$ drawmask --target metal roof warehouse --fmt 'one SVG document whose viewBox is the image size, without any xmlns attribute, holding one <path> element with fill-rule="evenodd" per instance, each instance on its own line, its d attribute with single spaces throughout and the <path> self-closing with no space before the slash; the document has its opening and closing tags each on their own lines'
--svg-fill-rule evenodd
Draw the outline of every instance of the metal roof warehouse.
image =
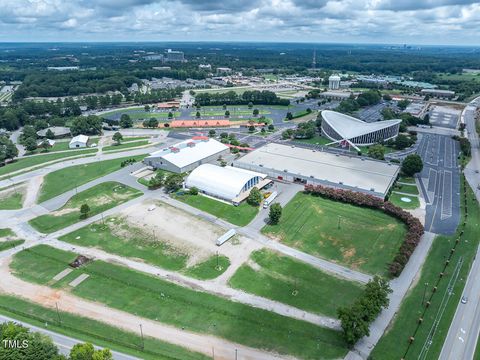
<svg viewBox="0 0 480 360">
<path fill-rule="evenodd" d="M 372 160 L 359 157 L 342 155 L 274 143 L 270 143 L 248 154 L 234 162 L 234 166 L 267 174 L 270 178 L 306 184 L 316 184 L 352 190 L 366 193 L 384 198 L 399 173 L 399 166 L 381 161 Z"/>
</svg>

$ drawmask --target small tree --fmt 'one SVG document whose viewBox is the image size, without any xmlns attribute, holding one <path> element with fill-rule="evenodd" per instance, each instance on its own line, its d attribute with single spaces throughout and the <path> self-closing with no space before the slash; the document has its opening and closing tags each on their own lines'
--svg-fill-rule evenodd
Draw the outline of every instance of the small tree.
<svg viewBox="0 0 480 360">
<path fill-rule="evenodd" d="M 85 343 L 83 344 L 76 344 L 71 348 L 69 359 L 72 360 L 112 360 L 113 358 L 110 349 L 102 349 L 96 350 L 91 343 Z"/>
<path fill-rule="evenodd" d="M 189 190 L 189 194 L 192 195 L 198 195 L 199 192 L 198 188 L 194 187 L 191 187 Z"/>
<path fill-rule="evenodd" d="M 253 116 L 255 116 L 255 117 L 259 115 L 259 111 L 257 108 L 253 110 Z"/>
<path fill-rule="evenodd" d="M 46 133 L 45 135 L 47 139 L 53 139 L 55 138 L 55 134 L 54 133 L 51 129 L 47 129 Z"/>
<path fill-rule="evenodd" d="M 209 131 L 209 137 L 214 137 L 216 135 L 216 131 L 212 129 L 210 130 Z"/>
<path fill-rule="evenodd" d="M 200 112 L 198 111 L 197 111 L 195 116 L 197 117 L 195 118 L 200 118 L 201 116 Z"/>
<path fill-rule="evenodd" d="M 423 163 L 421 157 L 417 154 L 411 154 L 406 157 L 403 162 L 401 168 L 402 172 L 407 176 L 412 176 L 417 173 L 423 170 Z"/>
<path fill-rule="evenodd" d="M 166 177 L 164 185 L 166 190 L 169 192 L 174 192 L 179 190 L 182 186 L 183 180 L 183 176 L 179 174 L 175 174 L 173 173 L 171 174 L 170 174 Z"/>
<path fill-rule="evenodd" d="M 156 189 L 162 187 L 164 184 L 165 177 L 165 173 L 161 170 L 157 170 L 156 174 L 149 180 L 148 185 L 149 189 Z"/>
<path fill-rule="evenodd" d="M 129 115 L 127 114 L 123 114 L 122 113 L 121 118 L 119 123 L 122 128 L 129 128 L 133 127 L 133 122 Z"/>
<path fill-rule="evenodd" d="M 249 102 L 248 104 L 248 108 L 251 109 L 253 106 L 253 102 Z"/>
<path fill-rule="evenodd" d="M 120 144 L 123 139 L 123 137 L 121 133 L 120 132 L 116 132 L 113 136 L 112 139 L 118 144 L 116 145 L 120 145 Z"/>
<path fill-rule="evenodd" d="M 282 214 L 282 209 L 283 211 L 281 204 L 277 203 L 273 203 L 270 207 L 269 212 L 269 222 L 274 225 L 278 224 Z"/>
<path fill-rule="evenodd" d="M 266 131 L 265 127 L 262 127 L 261 129 L 261 133 L 263 136 L 266 132 Z"/>
<path fill-rule="evenodd" d="M 380 145 L 381 144 L 377 144 L 369 147 L 368 152 L 368 156 L 375 159 L 383 160 L 384 158 L 385 151 L 384 146 Z"/>
<path fill-rule="evenodd" d="M 81 205 L 80 210 L 80 218 L 82 219 L 86 219 L 88 216 L 90 212 L 90 208 L 88 204 L 85 203 Z"/>
<path fill-rule="evenodd" d="M 149 112 L 150 111 L 150 107 L 148 104 L 144 106 L 144 108 L 145 112 Z"/>
<path fill-rule="evenodd" d="M 227 110 L 225 112 L 225 116 L 227 119 L 230 115 L 230 112 L 231 111 Z"/>
<path fill-rule="evenodd" d="M 48 140 L 46 139 L 44 139 L 41 144 L 40 146 L 45 150 L 43 151 L 48 151 L 49 147 L 50 149 L 50 144 Z"/>
<path fill-rule="evenodd" d="M 286 117 L 287 120 L 292 120 L 293 118 L 293 114 L 291 112 L 287 112 Z"/>
<path fill-rule="evenodd" d="M 250 132 L 254 132 L 255 130 L 255 128 L 252 124 L 250 127 L 249 125 L 248 131 Z"/>
<path fill-rule="evenodd" d="M 261 201 L 262 201 L 263 197 L 259 189 L 255 187 L 253 188 L 252 188 L 249 195 L 247 199 L 247 203 L 253 206 L 259 206 Z"/>
<path fill-rule="evenodd" d="M 36 150 L 37 148 L 37 144 L 35 139 L 31 137 L 25 139 L 24 144 L 27 151 L 32 152 Z"/>
<path fill-rule="evenodd" d="M 275 128 L 273 124 L 269 124 L 268 126 L 268 130 L 271 131 L 273 131 Z"/>
<path fill-rule="evenodd" d="M 168 118 L 171 119 L 173 118 L 173 113 L 171 112 L 168 113 Z"/>
</svg>

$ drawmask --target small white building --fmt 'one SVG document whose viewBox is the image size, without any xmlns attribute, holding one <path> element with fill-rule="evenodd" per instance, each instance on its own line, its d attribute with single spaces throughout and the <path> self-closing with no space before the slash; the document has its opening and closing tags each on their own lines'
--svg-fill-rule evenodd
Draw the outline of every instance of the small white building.
<svg viewBox="0 0 480 360">
<path fill-rule="evenodd" d="M 51 139 L 43 139 L 45 140 L 41 140 L 37 142 L 37 147 L 42 147 L 44 142 L 46 141 L 48 143 L 49 147 L 53 147 L 55 145 L 56 141 Z"/>
<path fill-rule="evenodd" d="M 87 147 L 88 143 L 89 137 L 85 135 L 79 135 L 72 138 L 69 144 L 69 148 L 73 149 L 76 148 L 83 148 Z"/>
</svg>

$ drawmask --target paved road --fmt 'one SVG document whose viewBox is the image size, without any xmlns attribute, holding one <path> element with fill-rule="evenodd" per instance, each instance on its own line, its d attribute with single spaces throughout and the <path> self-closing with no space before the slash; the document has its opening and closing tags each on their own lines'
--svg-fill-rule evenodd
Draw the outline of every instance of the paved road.
<svg viewBox="0 0 480 360">
<path fill-rule="evenodd" d="M 478 339 L 480 334 L 480 249 L 479 248 L 466 282 L 463 295 L 468 298 L 467 304 L 459 303 L 451 325 L 444 343 L 440 357 L 441 360 L 472 360 L 474 355 Z M 466 123 L 468 133 L 468 137 L 472 146 L 472 158 L 464 171 L 467 181 L 475 192 L 476 198 L 480 203 L 480 192 L 478 188 L 480 185 L 480 169 L 480 153 L 479 138 L 475 129 L 475 120 L 474 115 L 477 107 L 480 107 L 480 97 L 473 101 L 467 106 L 462 114 L 461 121 Z"/>
<path fill-rule="evenodd" d="M 59 334 L 49 330 L 32 325 L 23 321 L 20 321 L 6 316 L 0 315 L 0 322 L 14 322 L 22 325 L 28 328 L 32 331 L 37 332 L 44 334 L 48 336 L 52 339 L 54 344 L 59 348 L 60 353 L 67 355 L 69 354 L 72 347 L 76 344 L 85 342 L 74 338 Z M 111 351 L 114 359 L 117 360 L 139 360 L 139 358 L 133 356 L 120 353 L 115 351 Z M 97 349 L 102 349 L 104 348 L 97 346 L 93 346 Z"/>
</svg>

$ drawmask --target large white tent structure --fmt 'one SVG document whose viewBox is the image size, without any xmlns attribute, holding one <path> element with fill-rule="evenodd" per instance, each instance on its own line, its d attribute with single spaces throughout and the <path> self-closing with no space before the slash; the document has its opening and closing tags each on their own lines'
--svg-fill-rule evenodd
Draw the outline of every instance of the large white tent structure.
<svg viewBox="0 0 480 360">
<path fill-rule="evenodd" d="M 323 135 L 335 142 L 345 142 L 355 147 L 360 146 L 367 146 L 394 138 L 398 135 L 401 119 L 390 120 L 368 123 L 347 115 L 338 112 L 327 110 L 321 112 L 322 120 L 321 130 Z"/>
<path fill-rule="evenodd" d="M 188 188 L 196 187 L 201 193 L 225 200 L 232 201 L 240 196 L 241 193 L 247 192 L 252 188 L 259 185 L 268 175 L 260 173 L 238 168 L 228 166 L 222 167 L 210 164 L 203 164 L 192 171 L 186 180 L 185 185 Z"/>
</svg>

